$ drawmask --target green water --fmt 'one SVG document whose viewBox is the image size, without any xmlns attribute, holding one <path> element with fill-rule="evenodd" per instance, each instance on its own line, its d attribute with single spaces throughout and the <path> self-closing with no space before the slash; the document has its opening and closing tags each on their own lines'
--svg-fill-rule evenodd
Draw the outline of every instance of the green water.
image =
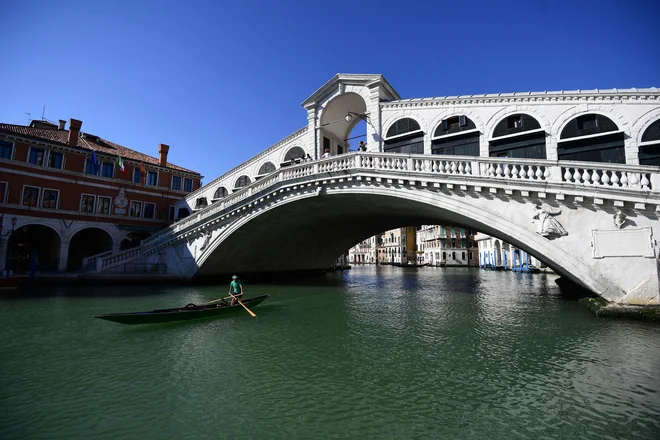
<svg viewBox="0 0 660 440">
<path fill-rule="evenodd" d="M 256 320 L 247 314 L 205 321 L 146 326 L 126 326 L 91 318 L 96 314 L 177 306 L 218 298 L 228 287 L 139 287 L 56 288 L 50 296 L 28 291 L 29 298 L 0 300 L 0 439 L 7 439 L 346 439 L 659 439 L 660 427 L 660 326 L 637 322 L 598 319 L 572 301 L 561 299 L 553 276 L 436 268 L 416 269 L 357 267 L 349 271 L 290 286 L 246 285 L 246 297 L 269 293 L 272 297 L 254 309 Z"/>
</svg>

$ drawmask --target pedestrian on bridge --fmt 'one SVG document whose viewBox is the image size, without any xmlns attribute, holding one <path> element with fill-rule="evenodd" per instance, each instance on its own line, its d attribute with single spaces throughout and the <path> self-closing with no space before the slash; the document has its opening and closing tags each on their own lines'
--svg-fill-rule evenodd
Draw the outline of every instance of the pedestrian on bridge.
<svg viewBox="0 0 660 440">
<path fill-rule="evenodd" d="M 233 296 L 231 305 L 235 305 L 238 300 L 242 299 L 243 293 L 243 287 L 242 282 L 238 279 L 237 275 L 233 275 L 231 284 L 230 282 L 229 295 Z"/>
<path fill-rule="evenodd" d="M 324 153 L 321 158 L 323 159 L 331 157 L 330 156 L 330 150 L 327 148 L 326 148 Z"/>
</svg>

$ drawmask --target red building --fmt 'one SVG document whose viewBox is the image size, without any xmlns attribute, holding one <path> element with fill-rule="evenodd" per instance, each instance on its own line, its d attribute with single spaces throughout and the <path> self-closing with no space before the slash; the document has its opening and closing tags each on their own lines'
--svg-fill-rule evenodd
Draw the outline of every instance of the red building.
<svg viewBox="0 0 660 440">
<path fill-rule="evenodd" d="M 202 175 L 167 162 L 169 147 L 163 144 L 158 145 L 158 158 L 135 151 L 81 130 L 82 121 L 70 119 L 68 130 L 63 119 L 57 124 L 44 121 L 34 121 L 28 126 L 6 124 L 0 123 L 0 269 L 17 273 L 26 273 L 32 265 L 42 272 L 48 271 L 79 270 L 92 262 L 88 257 L 107 252 L 115 252 L 137 246 L 141 240 L 174 221 L 174 204 L 188 193 L 200 187 Z"/>
</svg>

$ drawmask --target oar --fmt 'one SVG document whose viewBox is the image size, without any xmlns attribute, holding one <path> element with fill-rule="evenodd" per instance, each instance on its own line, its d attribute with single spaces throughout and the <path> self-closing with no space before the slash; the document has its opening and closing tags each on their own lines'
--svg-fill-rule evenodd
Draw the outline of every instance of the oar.
<svg viewBox="0 0 660 440">
<path fill-rule="evenodd" d="M 230 297 L 224 297 L 226 298 L 222 298 L 210 301 L 206 303 L 202 304 L 203 305 L 211 304 L 216 302 L 221 301 L 232 298 Z"/>
<path fill-rule="evenodd" d="M 239 304 L 249 312 L 251 316 L 256 317 L 256 315 L 242 303 L 239 299 L 229 292 L 229 296 L 230 295 L 235 299 L 236 299 Z"/>
</svg>

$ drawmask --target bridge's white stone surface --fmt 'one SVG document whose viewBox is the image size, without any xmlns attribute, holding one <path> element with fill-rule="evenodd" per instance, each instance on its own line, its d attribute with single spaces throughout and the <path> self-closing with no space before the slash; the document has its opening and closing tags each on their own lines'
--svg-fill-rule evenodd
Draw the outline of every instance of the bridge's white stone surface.
<svg viewBox="0 0 660 440">
<path fill-rule="evenodd" d="M 136 250 L 101 258 L 99 265 L 102 270 L 113 270 L 130 260 L 167 263 L 168 271 L 186 277 L 219 273 L 327 268 L 337 256 L 356 243 L 383 230 L 413 224 L 460 224 L 502 239 L 546 262 L 550 267 L 611 301 L 639 304 L 658 303 L 658 214 L 660 203 L 660 167 L 639 166 L 639 150 L 644 131 L 660 117 L 660 91 L 655 88 L 495 94 L 412 99 L 402 99 L 381 75 L 336 75 L 302 103 L 308 114 L 305 127 L 186 197 L 176 207 L 188 209 L 193 214 L 146 241 Z M 583 114 L 604 115 L 616 124 L 617 133 L 623 133 L 626 164 L 557 161 L 561 132 L 571 120 Z M 537 121 L 544 136 L 547 160 L 488 158 L 495 127 L 513 113 L 529 115 Z M 434 132 L 444 119 L 464 114 L 477 126 L 480 156 L 430 155 Z M 400 118 L 413 118 L 423 133 L 424 155 L 383 154 L 384 134 Z M 327 142 L 333 152 L 350 147 L 346 139 L 358 120 L 367 118 L 367 151 L 318 160 Z M 299 146 L 316 161 L 283 168 L 265 176 L 258 176 L 261 166 L 268 161 L 279 167 L 289 149 Z M 247 176 L 253 184 L 232 193 L 239 176 Z M 213 198 L 220 187 L 227 188 L 229 195 L 217 201 Z M 196 209 L 198 199 L 203 197 L 212 205 Z"/>
</svg>

